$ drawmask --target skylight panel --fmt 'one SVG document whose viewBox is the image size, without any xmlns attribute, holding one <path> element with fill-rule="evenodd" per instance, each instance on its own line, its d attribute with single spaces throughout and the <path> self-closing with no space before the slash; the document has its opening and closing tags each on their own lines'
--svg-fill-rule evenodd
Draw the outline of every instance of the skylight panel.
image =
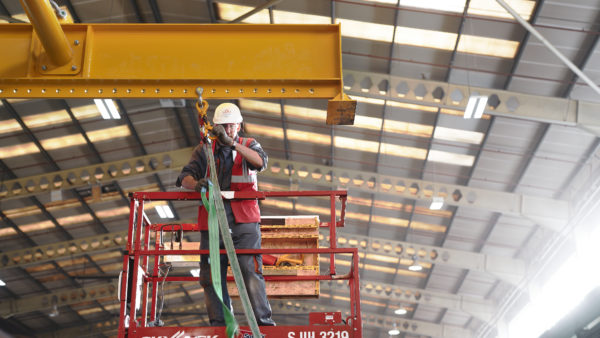
<svg viewBox="0 0 600 338">
<path fill-rule="evenodd" d="M 308 14 L 291 12 L 288 11 L 274 10 L 274 22 L 278 24 L 331 24 L 331 18 L 328 16 L 324 16 Z"/>
<path fill-rule="evenodd" d="M 337 18 L 335 23 L 341 23 L 341 31 L 343 36 L 362 39 L 381 41 L 391 43 L 393 35 L 393 26 L 353 20 L 347 19 Z"/>
<path fill-rule="evenodd" d="M 44 221 L 26 224 L 24 225 L 20 225 L 19 228 L 22 232 L 26 233 L 43 230 L 50 229 L 55 227 L 54 223 L 51 222 L 53 221 L 48 220 Z"/>
<path fill-rule="evenodd" d="M 393 217 L 386 217 L 378 215 L 373 215 L 372 218 L 372 222 L 380 223 L 383 224 L 391 226 L 403 227 L 407 227 L 409 222 L 405 219 Z"/>
<path fill-rule="evenodd" d="M 383 105 L 385 102 L 385 100 L 381 99 L 367 97 L 359 96 L 354 96 L 354 94 L 352 98 L 361 103 L 365 103 L 377 105 Z"/>
<path fill-rule="evenodd" d="M 283 139 L 283 131 L 281 128 L 265 126 L 261 126 L 256 124 L 246 122 L 244 125 L 247 132 L 251 135 L 259 135 L 274 138 Z"/>
<path fill-rule="evenodd" d="M 75 135 L 70 135 L 40 140 L 41 144 L 45 150 L 53 150 L 85 144 L 86 142 L 81 134 L 73 134 Z M 89 132 L 87 134 L 90 140 L 94 142 L 109 140 L 116 138 L 126 137 L 130 135 L 130 129 L 126 126 L 119 126 L 117 127 L 107 128 Z M 39 152 L 38 147 L 32 142 L 12 146 L 0 147 L 0 158 L 6 158 L 26 155 Z"/>
<path fill-rule="evenodd" d="M 326 119 L 327 112 L 324 110 L 297 106 L 289 105 L 284 106 L 286 116 L 312 120 L 320 122 L 324 122 Z"/>
<path fill-rule="evenodd" d="M 373 130 L 381 130 L 381 127 L 382 119 L 378 118 L 359 115 L 355 115 L 354 126 L 356 127 L 368 129 Z"/>
<path fill-rule="evenodd" d="M 86 222 L 90 222 L 93 220 L 92 216 L 88 213 L 83 213 L 85 214 L 81 214 L 72 216 L 68 216 L 56 219 L 61 226 L 65 226 L 69 225 L 82 223 Z"/>
<path fill-rule="evenodd" d="M 443 151 L 435 150 L 429 150 L 428 161 L 450 164 L 454 165 L 467 166 L 472 166 L 474 161 L 474 156 L 447 152 Z"/>
<path fill-rule="evenodd" d="M 398 264 L 399 262 L 399 258 L 397 257 L 388 256 L 375 254 L 369 253 L 367 253 L 366 258 L 367 259 L 373 260 L 385 263 Z"/>
<path fill-rule="evenodd" d="M 221 19 L 226 21 L 230 21 L 234 20 L 243 15 L 247 13 L 253 9 L 253 7 L 228 4 L 223 3 L 219 2 L 217 5 L 219 15 Z M 259 24 L 270 24 L 269 10 L 265 9 L 256 13 L 249 17 L 245 18 L 242 22 L 246 23 Z"/>
<path fill-rule="evenodd" d="M 450 51 L 454 49 L 458 35 L 454 33 L 413 28 L 396 26 L 395 43 L 413 46 L 446 50 Z M 472 36 L 462 34 L 459 43 L 458 50 L 465 53 L 485 55 L 507 58 L 513 58 L 519 43 L 515 41 Z M 387 42 L 391 43 L 394 26 L 347 19 L 337 18 L 335 23 L 341 23 L 342 36 L 363 39 Z M 462 12 L 466 0 L 404 0 L 401 5 L 420 8 L 433 8 L 439 10 L 453 12 Z M 330 23 L 330 17 L 275 10 L 274 13 L 280 18 L 278 23 Z M 502 12 L 510 16 L 507 12 L 492 0 L 473 0 L 468 13 L 472 14 L 502 17 Z M 219 3 L 218 7 L 222 19 L 230 21 L 250 11 L 252 7 Z M 534 1 L 512 0 L 511 4 L 528 19 L 533 8 Z M 247 18 L 242 22 L 268 24 L 270 22 L 267 10 L 263 10 Z"/>
<path fill-rule="evenodd" d="M 370 217 L 368 216 L 370 215 L 362 213 L 354 212 L 346 212 L 346 217 L 353 219 L 358 220 L 365 222 L 368 222 Z M 323 213 L 325 213 L 324 211 Z"/>
<path fill-rule="evenodd" d="M 127 125 L 118 126 L 114 127 L 97 130 L 88 132 L 87 135 L 91 142 L 96 142 L 110 140 L 114 138 L 119 138 L 126 137 L 131 135 L 131 132 Z"/>
<path fill-rule="evenodd" d="M 70 122 L 71 120 L 66 110 L 60 110 L 56 111 L 26 116 L 25 115 L 22 119 L 26 126 L 31 129 L 59 124 L 62 123 Z M 8 133 L 21 130 L 21 127 L 17 121 L 12 119 L 0 122 L 0 134 Z"/>
<path fill-rule="evenodd" d="M 61 110 L 44 113 L 33 115 L 25 116 L 22 118 L 24 123 L 31 129 L 35 128 L 64 123 L 71 122 L 71 119 L 66 110 Z"/>
<path fill-rule="evenodd" d="M 462 34 L 460 38 L 457 50 L 460 52 L 493 56 L 505 58 L 514 58 L 519 45 L 519 41 L 514 41 L 508 40 L 477 36 Z"/>
<path fill-rule="evenodd" d="M 100 114 L 96 105 L 94 104 L 90 104 L 88 105 L 80 106 L 76 107 L 72 107 L 71 110 L 74 116 L 78 119 L 82 119 L 95 117 L 99 115 Z"/>
<path fill-rule="evenodd" d="M 339 136 L 334 137 L 335 146 L 340 148 L 351 149 L 359 151 L 373 152 L 377 152 L 379 147 L 379 143 L 374 141 L 360 140 L 358 139 Z"/>
<path fill-rule="evenodd" d="M 410 227 L 416 230 L 420 230 L 432 232 L 443 233 L 446 231 L 446 226 L 433 224 L 422 222 L 415 221 L 413 220 L 410 225 Z"/>
<path fill-rule="evenodd" d="M 396 28 L 395 42 L 399 44 L 447 50 L 453 50 L 456 43 L 457 35 L 456 33 L 452 33 L 405 27 L 400 26 Z"/>
<path fill-rule="evenodd" d="M 430 137 L 433 129 L 433 126 L 406 122 L 402 121 L 398 121 L 386 119 L 384 123 L 384 131 L 392 133 L 396 133 L 410 135 L 420 137 Z"/>
<path fill-rule="evenodd" d="M 287 136 L 289 140 L 296 141 L 304 141 L 311 140 L 309 142 L 324 145 L 329 145 L 331 142 L 331 136 L 327 135 L 316 133 L 302 131 L 291 129 L 287 129 Z"/>
<path fill-rule="evenodd" d="M 501 18 L 514 19 L 510 13 L 509 13 L 494 0 L 471 0 L 467 14 Z M 529 20 L 532 12 L 535 6 L 535 1 L 521 0 L 506 0 L 506 3 L 518 13 L 522 17 L 526 20 Z"/>
<path fill-rule="evenodd" d="M 427 156 L 427 149 L 405 146 L 397 145 L 386 143 L 381 143 L 381 153 L 388 155 L 410 158 L 422 160 Z"/>
<path fill-rule="evenodd" d="M 435 127 L 434 138 L 437 139 L 458 142 L 473 144 L 479 145 L 482 141 L 484 137 L 484 133 L 458 129 L 442 127 Z"/>
<path fill-rule="evenodd" d="M 281 111 L 280 104 L 276 103 L 256 100 L 246 99 L 240 99 L 239 101 L 241 110 L 248 110 L 258 112 L 264 112 L 268 113 L 272 115 L 280 115 Z"/>
<path fill-rule="evenodd" d="M 14 157 L 27 155 L 39 152 L 37 147 L 32 141 L 27 143 L 10 146 L 0 147 L 0 158 L 4 159 Z"/>
<path fill-rule="evenodd" d="M 466 1 L 467 0 L 401 0 L 399 5 L 403 6 L 435 10 L 451 12 L 458 13 L 463 13 Z"/>
<path fill-rule="evenodd" d="M 81 134 L 73 134 L 75 135 L 70 135 L 42 140 L 40 142 L 45 150 L 54 150 L 67 147 L 81 145 L 87 143 Z"/>
<path fill-rule="evenodd" d="M 10 120 L 6 120 L 0 121 L 0 135 L 3 134 L 9 133 L 22 130 L 21 129 L 21 127 L 17 121 L 13 119 L 8 119 Z"/>
<path fill-rule="evenodd" d="M 437 107 L 421 105 L 416 104 L 406 103 L 388 100 L 386 104 L 392 107 L 395 107 L 412 110 L 416 110 L 435 113 L 438 109 Z"/>
<path fill-rule="evenodd" d="M 96 211 L 96 216 L 101 219 L 108 218 L 125 215 L 129 213 L 130 212 L 129 207 L 126 206 L 104 210 Z"/>
<path fill-rule="evenodd" d="M 380 152 L 387 155 L 424 160 L 427 156 L 427 149 L 391 144 L 382 142 Z M 379 151 L 379 142 L 339 136 L 334 136 L 334 142 L 335 146 L 341 148 L 376 153 Z M 442 151 L 430 150 L 428 159 L 431 161 L 466 166 L 472 166 L 475 157 L 469 155 L 464 155 Z M 330 136 L 322 134 L 295 130 L 287 128 L 287 134 L 289 140 L 325 145 L 330 145 Z M 257 135 L 283 139 L 283 129 L 275 127 L 261 126 L 256 124 L 246 123 L 247 131 L 252 135 Z"/>
<path fill-rule="evenodd" d="M 24 123 L 31 129 L 41 127 L 45 127 L 63 123 L 68 123 L 72 121 L 66 110 L 61 110 L 37 114 L 22 117 Z M 88 105 L 72 108 L 71 109 L 73 115 L 78 119 L 91 118 L 99 115 L 98 108 L 94 105 Z M 13 119 L 0 121 L 0 135 L 21 130 L 21 128 L 17 121 Z"/>
<path fill-rule="evenodd" d="M 411 7 L 425 9 L 430 9 L 434 10 L 461 13 L 463 12 L 466 0 L 400 0 L 400 6 Z M 398 0 L 367 0 L 365 1 L 376 2 L 391 5 L 396 5 Z"/>
<path fill-rule="evenodd" d="M 9 236 L 16 235 L 16 230 L 15 230 L 12 228 L 3 228 L 1 229 L 0 230 L 0 237 L 4 237 Z"/>
</svg>

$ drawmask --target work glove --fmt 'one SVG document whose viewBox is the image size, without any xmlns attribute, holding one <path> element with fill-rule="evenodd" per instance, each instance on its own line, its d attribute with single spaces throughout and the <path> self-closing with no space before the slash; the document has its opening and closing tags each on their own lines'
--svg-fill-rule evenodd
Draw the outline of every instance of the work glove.
<svg viewBox="0 0 600 338">
<path fill-rule="evenodd" d="M 209 183 L 209 179 L 207 178 L 202 178 L 197 181 L 197 182 L 194 189 L 197 192 L 202 192 L 202 188 L 208 189 Z"/>
<path fill-rule="evenodd" d="M 234 142 L 232 138 L 228 136 L 223 126 L 221 125 L 215 125 L 211 131 L 211 134 L 217 138 L 220 143 L 227 146 L 232 146 Z"/>
</svg>

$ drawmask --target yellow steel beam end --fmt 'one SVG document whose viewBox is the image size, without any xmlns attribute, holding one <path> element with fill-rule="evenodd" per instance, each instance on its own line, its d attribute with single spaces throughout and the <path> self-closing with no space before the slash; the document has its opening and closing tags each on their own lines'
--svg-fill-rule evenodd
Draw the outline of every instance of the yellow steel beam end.
<svg viewBox="0 0 600 338">
<path fill-rule="evenodd" d="M 27 14 L 51 62 L 56 66 L 61 66 L 66 64 L 73 58 L 73 52 L 57 18 L 50 4 L 49 0 L 21 0 L 21 3 Z"/>
<path fill-rule="evenodd" d="M 326 123 L 330 125 L 334 124 L 337 125 L 350 125 L 354 124 L 355 113 L 356 109 L 357 101 L 352 99 L 348 96 L 342 92 L 332 99 L 328 101 Z"/>
</svg>

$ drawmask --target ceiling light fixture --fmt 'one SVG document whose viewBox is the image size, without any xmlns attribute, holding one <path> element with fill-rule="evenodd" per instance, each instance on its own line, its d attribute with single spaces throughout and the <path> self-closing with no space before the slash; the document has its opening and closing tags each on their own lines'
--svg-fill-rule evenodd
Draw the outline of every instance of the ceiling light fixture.
<svg viewBox="0 0 600 338">
<path fill-rule="evenodd" d="M 0 280 L 0 286 L 4 286 L 7 284 L 2 280 Z"/>
<path fill-rule="evenodd" d="M 395 336 L 400 334 L 400 332 L 398 328 L 397 327 L 396 323 L 394 323 L 393 326 L 393 328 L 388 331 L 388 334 L 391 336 Z"/>
<path fill-rule="evenodd" d="M 408 268 L 408 270 L 415 272 L 421 271 L 423 268 L 418 262 L 417 257 L 415 254 L 413 257 L 413 263 Z"/>
<path fill-rule="evenodd" d="M 403 315 L 407 314 L 407 310 L 403 307 L 401 307 L 397 309 L 393 312 L 397 315 Z"/>
<path fill-rule="evenodd" d="M 113 100 L 111 99 L 94 99 L 94 102 L 96 105 L 101 114 L 101 116 L 105 119 L 119 119 L 121 118 L 117 108 Z"/>
<path fill-rule="evenodd" d="M 429 207 L 430 210 L 439 210 L 443 207 L 444 201 L 443 197 L 441 197 L 437 196 L 439 197 L 434 197 L 433 196 L 432 201 Z"/>
<path fill-rule="evenodd" d="M 470 97 L 463 116 L 466 119 L 474 118 L 478 119 L 482 117 L 484 111 L 488 100 L 488 96 L 476 95 L 471 95 Z"/>
</svg>

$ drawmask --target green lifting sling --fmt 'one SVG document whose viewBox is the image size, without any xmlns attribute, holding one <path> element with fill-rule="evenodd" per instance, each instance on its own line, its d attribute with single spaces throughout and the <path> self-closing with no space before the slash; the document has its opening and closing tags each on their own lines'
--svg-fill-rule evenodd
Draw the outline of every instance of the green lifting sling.
<svg viewBox="0 0 600 338">
<path fill-rule="evenodd" d="M 221 234 L 243 307 L 247 321 L 254 337 L 261 337 L 260 331 L 251 305 L 236 254 L 225 213 L 224 206 L 218 181 L 217 172 L 215 166 L 214 156 L 208 144 L 204 142 L 203 150 L 209 166 L 210 175 L 210 179 L 208 191 L 208 199 L 206 199 L 205 188 L 202 192 L 202 201 L 208 213 L 209 241 L 209 252 L 210 262 L 215 263 L 210 265 L 213 286 L 222 304 L 226 325 L 227 337 L 232 338 L 239 332 L 239 326 L 229 308 L 222 302 L 221 274 L 219 246 L 219 228 Z"/>
</svg>

